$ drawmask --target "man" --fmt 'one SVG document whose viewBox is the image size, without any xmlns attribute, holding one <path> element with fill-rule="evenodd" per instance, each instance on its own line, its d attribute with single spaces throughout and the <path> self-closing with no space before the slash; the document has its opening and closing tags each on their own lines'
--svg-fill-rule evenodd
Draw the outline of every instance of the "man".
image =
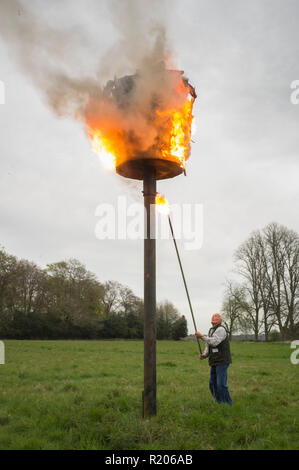
<svg viewBox="0 0 299 470">
<path fill-rule="evenodd" d="M 212 327 L 209 331 L 208 336 L 204 335 L 199 332 L 194 333 L 196 336 L 206 342 L 206 346 L 203 354 L 199 355 L 201 360 L 209 357 L 210 373 L 210 378 L 209 387 L 212 395 L 218 403 L 227 403 L 232 405 L 232 401 L 227 384 L 227 369 L 232 361 L 231 358 L 230 348 L 228 334 L 225 328 L 222 324 L 222 318 L 220 314 L 217 313 L 212 316 Z"/>
</svg>

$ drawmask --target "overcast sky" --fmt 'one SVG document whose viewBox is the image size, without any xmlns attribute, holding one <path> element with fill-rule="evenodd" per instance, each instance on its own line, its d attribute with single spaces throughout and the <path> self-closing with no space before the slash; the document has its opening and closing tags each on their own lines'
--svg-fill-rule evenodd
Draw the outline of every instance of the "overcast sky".
<svg viewBox="0 0 299 470">
<path fill-rule="evenodd" d="M 186 251 L 182 239 L 179 246 L 199 330 L 208 331 L 211 314 L 220 310 L 225 280 L 232 276 L 234 250 L 254 231 L 275 221 L 299 232 L 298 206 L 299 202 L 298 163 L 299 139 L 299 105 L 290 103 L 291 83 L 299 78 L 299 2 L 295 0 L 183 0 L 166 0 L 152 13 L 166 24 L 168 42 L 179 64 L 195 87 L 198 95 L 195 108 L 197 130 L 187 168 L 187 176 L 157 183 L 158 189 L 173 203 L 203 204 L 204 241 L 201 250 Z M 116 280 L 130 287 L 138 296 L 143 297 L 143 242 L 128 240 L 99 240 L 95 237 L 96 207 L 103 202 L 116 204 L 118 196 L 125 195 L 133 202 L 142 200 L 141 187 L 132 189 L 118 176 L 105 170 L 94 153 L 80 123 L 68 118 L 58 118 L 47 105 L 41 91 L 20 65 L 20 60 L 0 34 L 0 80 L 5 84 L 5 104 L 0 104 L 0 244 L 10 253 L 33 261 L 43 268 L 49 263 L 73 257 L 78 259 L 102 281 Z M 25 7 L 15 14 L 26 15 L 27 6 L 34 13 L 42 30 L 48 24 L 61 30 L 72 28 L 82 34 L 76 43 L 61 44 L 66 63 L 84 76 L 91 73 L 105 57 L 119 37 L 111 12 L 104 0 L 59 1 L 35 0 L 22 2 Z M 190 333 L 193 327 L 175 253 L 171 240 L 162 240 L 157 245 L 157 296 L 159 301 L 169 298 L 187 318 Z M 145 15 L 149 15 L 148 1 L 139 0 Z M 111 78 L 120 70 L 116 55 L 115 72 L 109 67 Z"/>
</svg>

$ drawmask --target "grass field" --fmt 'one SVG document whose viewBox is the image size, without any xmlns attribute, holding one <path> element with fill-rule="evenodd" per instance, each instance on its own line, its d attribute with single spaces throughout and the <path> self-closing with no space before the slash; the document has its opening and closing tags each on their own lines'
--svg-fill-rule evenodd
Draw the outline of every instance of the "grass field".
<svg viewBox="0 0 299 470">
<path fill-rule="evenodd" d="M 233 364 L 229 369 L 229 386 L 234 403 L 232 407 L 214 403 L 208 389 L 209 369 L 207 361 L 198 361 L 196 342 L 157 342 L 157 417 L 145 420 L 141 419 L 141 397 L 143 386 L 143 343 L 137 341 L 5 341 L 6 355 L 6 365 L 0 365 L 0 449 L 103 449 L 107 450 L 140 449 L 162 450 L 221 449 L 299 449 L 298 422 L 298 379 L 299 367 L 290 363 L 291 345 L 282 343 L 232 343 Z"/>
</svg>

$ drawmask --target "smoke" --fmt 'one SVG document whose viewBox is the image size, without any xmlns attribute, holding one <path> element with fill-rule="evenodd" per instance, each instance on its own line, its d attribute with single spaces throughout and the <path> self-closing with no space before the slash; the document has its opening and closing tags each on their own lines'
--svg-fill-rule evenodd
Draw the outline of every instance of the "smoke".
<svg viewBox="0 0 299 470">
<path fill-rule="evenodd" d="M 152 64 L 167 60 L 169 53 L 166 44 L 165 26 L 157 20 L 151 19 L 150 10 L 159 4 L 159 11 L 163 2 L 145 2 L 141 0 L 108 0 L 107 6 L 111 21 L 119 38 L 100 60 L 96 68 L 87 78 L 80 67 L 83 57 L 90 54 L 92 39 L 81 24 L 67 29 L 55 28 L 29 10 L 27 5 L 19 0 L 0 0 L 0 35 L 4 40 L 8 49 L 18 62 L 22 70 L 44 94 L 53 111 L 60 115 L 68 115 L 74 112 L 75 108 L 86 102 L 88 96 L 99 97 L 102 90 L 100 85 L 107 79 L 121 74 L 134 73 L 137 69 L 150 68 Z M 97 7 L 95 2 L 94 7 L 95 11 L 90 14 L 97 14 Z M 57 8 L 62 7 L 60 2 Z"/>
<path fill-rule="evenodd" d="M 19 0 L 0 0 L 0 32 L 9 50 L 17 60 L 22 70 L 41 91 L 51 109 L 58 115 L 73 117 L 83 122 L 87 134 L 92 138 L 98 133 L 113 145 L 109 150 L 118 156 L 120 162 L 138 152 L 145 152 L 157 143 L 158 133 L 167 125 L 169 130 L 169 115 L 158 119 L 155 109 L 178 109 L 186 100 L 187 89 L 182 93 L 175 93 L 181 79 L 180 74 L 173 74 L 166 72 L 171 63 L 171 53 L 167 40 L 166 27 L 162 20 L 165 16 L 164 1 L 156 0 L 150 2 L 142 0 L 110 0 L 105 4 L 118 40 L 100 57 L 93 70 L 88 72 L 82 65 L 85 59 L 94 53 L 93 38 L 81 24 L 68 28 L 54 27 L 43 20 L 43 14 L 35 15 Z M 124 75 L 133 75 L 139 78 L 132 81 L 128 76 L 123 80 L 115 79 Z M 100 5 L 96 1 L 90 14 L 96 14 Z M 105 81 L 114 77 L 105 86 Z M 60 1 L 56 7 L 62 6 Z M 84 9 L 85 2 L 81 2 Z"/>
<path fill-rule="evenodd" d="M 0 35 L 4 39 L 8 51 L 14 56 L 21 68 L 22 72 L 26 74 L 43 92 L 47 93 L 47 88 L 53 77 L 57 76 L 68 75 L 65 58 L 69 55 L 70 62 L 74 63 L 78 58 L 74 51 L 78 51 L 87 45 L 87 38 L 79 27 L 73 27 L 66 31 L 60 30 L 44 24 L 27 9 L 23 5 L 19 0 L 1 0 L 0 5 Z M 72 57 L 70 56 L 69 50 L 72 43 Z"/>
<path fill-rule="evenodd" d="M 133 73 L 138 69 L 142 69 L 145 67 L 168 59 L 170 55 L 168 48 L 166 37 L 166 26 L 161 18 L 165 17 L 165 6 L 164 1 L 156 0 L 150 2 L 139 0 L 109 0 L 109 8 L 111 20 L 119 36 L 119 40 L 105 55 L 100 64 L 99 71 L 110 77 L 124 75 L 122 74 Z M 153 18 L 153 11 L 157 12 Z"/>
</svg>

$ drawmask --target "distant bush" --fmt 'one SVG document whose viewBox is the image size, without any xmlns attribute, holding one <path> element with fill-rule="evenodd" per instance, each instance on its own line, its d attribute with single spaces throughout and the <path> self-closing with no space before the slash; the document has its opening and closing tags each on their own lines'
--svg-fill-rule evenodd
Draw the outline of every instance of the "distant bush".
<svg viewBox="0 0 299 470">
<path fill-rule="evenodd" d="M 275 330 L 270 333 L 270 341 L 273 342 L 277 342 L 282 340 L 282 339 L 281 335 L 279 331 Z"/>
</svg>

